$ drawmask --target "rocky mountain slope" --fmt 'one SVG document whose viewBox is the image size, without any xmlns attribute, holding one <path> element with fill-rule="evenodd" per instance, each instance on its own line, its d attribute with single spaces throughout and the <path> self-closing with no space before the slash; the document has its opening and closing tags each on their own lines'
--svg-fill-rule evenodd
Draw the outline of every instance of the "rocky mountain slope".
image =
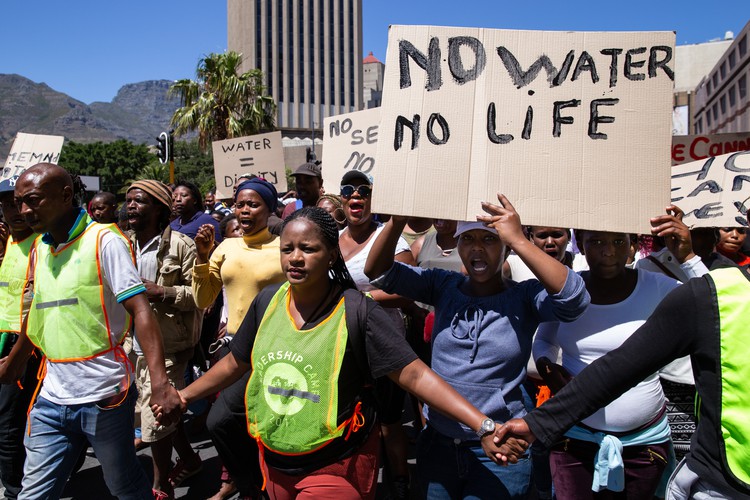
<svg viewBox="0 0 750 500">
<path fill-rule="evenodd" d="M 22 76 L 13 74 L 0 74 L 0 161 L 6 157 L 17 132 L 58 135 L 77 142 L 112 141 L 118 139 L 126 139 L 137 144 L 141 143 L 154 144 L 156 135 L 169 128 L 169 121 L 180 103 L 177 98 L 168 96 L 170 80 L 158 80 L 127 84 L 120 89 L 111 103 L 97 102 L 88 105 L 54 89 L 43 83 L 36 83 Z"/>
</svg>

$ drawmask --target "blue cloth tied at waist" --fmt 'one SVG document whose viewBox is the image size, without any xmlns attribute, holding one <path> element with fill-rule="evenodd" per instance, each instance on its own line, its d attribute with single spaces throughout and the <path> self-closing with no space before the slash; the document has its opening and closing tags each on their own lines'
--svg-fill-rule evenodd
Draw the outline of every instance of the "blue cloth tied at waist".
<svg viewBox="0 0 750 500">
<path fill-rule="evenodd" d="M 622 455 L 623 447 L 662 443 L 672 438 L 666 414 L 652 425 L 642 430 L 621 436 L 615 436 L 601 432 L 594 432 L 577 425 L 564 434 L 568 438 L 595 443 L 600 446 L 595 460 L 592 490 L 596 492 L 606 489 L 616 492 L 624 491 L 624 463 Z M 674 455 L 671 451 L 665 472 L 668 479 L 668 472 L 674 468 Z M 663 498 L 667 482 L 662 480 L 655 494 Z"/>
</svg>

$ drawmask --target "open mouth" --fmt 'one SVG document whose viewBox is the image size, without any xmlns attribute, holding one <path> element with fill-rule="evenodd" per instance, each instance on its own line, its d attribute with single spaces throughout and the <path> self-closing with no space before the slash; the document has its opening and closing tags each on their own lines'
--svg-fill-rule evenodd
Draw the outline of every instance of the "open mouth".
<svg viewBox="0 0 750 500">
<path fill-rule="evenodd" d="M 489 268 L 487 262 L 479 259 L 475 259 L 470 261 L 470 266 L 472 270 L 476 273 L 482 273 L 486 272 Z"/>
<path fill-rule="evenodd" d="M 356 216 L 358 216 L 362 214 L 364 210 L 365 204 L 363 201 L 350 201 L 349 205 L 349 209 L 352 214 Z"/>
</svg>

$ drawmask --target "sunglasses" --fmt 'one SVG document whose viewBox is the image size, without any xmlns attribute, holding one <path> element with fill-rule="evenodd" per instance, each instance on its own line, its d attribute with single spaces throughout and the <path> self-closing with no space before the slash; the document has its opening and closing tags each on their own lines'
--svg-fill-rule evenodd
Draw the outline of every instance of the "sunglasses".
<svg viewBox="0 0 750 500">
<path fill-rule="evenodd" d="M 342 185 L 340 188 L 340 193 L 343 198 L 349 198 L 353 195 L 355 191 L 363 198 L 369 198 L 372 193 L 372 185 L 364 185 L 364 184 L 356 187 L 351 185 Z"/>
</svg>

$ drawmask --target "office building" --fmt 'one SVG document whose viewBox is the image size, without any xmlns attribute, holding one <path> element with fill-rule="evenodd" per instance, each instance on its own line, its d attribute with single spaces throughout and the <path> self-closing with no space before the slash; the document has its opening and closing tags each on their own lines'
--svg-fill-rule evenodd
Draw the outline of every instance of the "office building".
<svg viewBox="0 0 750 500">
<path fill-rule="evenodd" d="M 243 53 L 243 72 L 257 67 L 264 72 L 269 93 L 276 101 L 278 108 L 277 124 L 284 132 L 301 135 L 304 130 L 322 129 L 323 118 L 363 109 L 362 80 L 362 0 L 228 0 L 228 49 Z"/>
</svg>

